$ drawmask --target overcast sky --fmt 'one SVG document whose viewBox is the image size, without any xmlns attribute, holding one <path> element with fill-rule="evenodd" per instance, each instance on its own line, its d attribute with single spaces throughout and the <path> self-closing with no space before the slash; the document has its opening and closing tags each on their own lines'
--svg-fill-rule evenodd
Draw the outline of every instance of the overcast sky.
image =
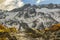
<svg viewBox="0 0 60 40">
<path fill-rule="evenodd" d="M 9 11 L 13 9 L 21 7 L 25 4 L 29 3 L 33 5 L 34 4 L 38 5 L 43 4 L 47 4 L 51 3 L 56 4 L 60 4 L 60 0 L 0 0 L 0 9 L 5 10 L 9 10 Z"/>
</svg>

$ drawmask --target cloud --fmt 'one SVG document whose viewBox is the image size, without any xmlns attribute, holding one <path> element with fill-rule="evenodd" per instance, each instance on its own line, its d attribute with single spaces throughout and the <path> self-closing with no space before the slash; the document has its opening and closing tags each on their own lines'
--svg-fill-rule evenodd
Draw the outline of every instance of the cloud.
<svg viewBox="0 0 60 40">
<path fill-rule="evenodd" d="M 44 0 L 37 0 L 36 4 L 37 3 L 38 4 L 43 1 L 46 1 Z"/>
<path fill-rule="evenodd" d="M 7 0 L 5 1 L 4 2 L 0 4 L 0 9 L 4 10 L 8 10 L 9 11 L 16 8 L 21 7 L 25 4 L 20 0 Z"/>
</svg>

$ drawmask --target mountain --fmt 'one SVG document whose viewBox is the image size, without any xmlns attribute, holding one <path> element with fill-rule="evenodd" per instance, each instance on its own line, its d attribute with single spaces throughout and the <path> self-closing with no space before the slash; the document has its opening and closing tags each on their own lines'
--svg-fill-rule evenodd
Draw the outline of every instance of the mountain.
<svg viewBox="0 0 60 40">
<path fill-rule="evenodd" d="M 10 10 L 15 12 L 23 10 L 31 6 L 31 4 L 28 4 L 24 5 L 24 6 L 20 8 L 16 8 L 12 10 Z"/>
<path fill-rule="evenodd" d="M 10 11 L 18 12 L 16 11 L 23 11 L 25 9 L 30 7 L 31 8 L 40 8 L 38 9 L 43 8 L 53 9 L 60 8 L 60 4 L 56 4 L 50 3 L 51 4 L 46 4 L 36 5 L 26 4 L 22 7 L 20 8 L 16 8 Z"/>
<path fill-rule="evenodd" d="M 1 23 L 9 27 L 14 26 L 14 24 L 16 28 L 20 30 L 20 29 L 26 29 L 27 27 L 30 28 L 43 29 L 47 27 L 49 28 L 50 26 L 56 24 L 60 23 L 60 9 L 57 8 L 55 9 L 56 8 L 52 9 L 54 8 L 50 9 L 46 8 L 47 7 L 43 8 L 39 8 L 39 6 L 33 5 L 33 6 L 29 4 L 24 5 L 22 8 L 17 8 L 13 10 L 9 11 L 0 11 L 1 16 L 0 17 L 1 19 L 0 20 Z M 3 18 L 1 18 L 1 17 L 2 17 Z M 22 26 L 22 24 L 23 24 L 23 25 Z M 24 25 L 25 25 L 25 26 L 24 27 Z M 21 27 L 22 27 L 23 28 L 21 28 Z"/>
<path fill-rule="evenodd" d="M 49 4 L 42 4 L 41 3 L 40 8 L 47 8 L 51 9 L 60 8 L 60 4 L 55 4 L 51 3 Z"/>
</svg>

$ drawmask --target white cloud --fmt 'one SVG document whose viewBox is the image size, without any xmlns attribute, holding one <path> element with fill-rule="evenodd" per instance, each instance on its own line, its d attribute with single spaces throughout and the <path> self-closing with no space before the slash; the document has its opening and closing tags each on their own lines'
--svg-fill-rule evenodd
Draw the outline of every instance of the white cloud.
<svg viewBox="0 0 60 40">
<path fill-rule="evenodd" d="M 25 4 L 20 0 L 8 0 L 4 1 L 4 2 L 0 4 L 0 9 L 4 10 L 8 10 L 9 11 L 13 9 L 19 7 L 21 7 Z"/>
<path fill-rule="evenodd" d="M 43 1 L 45 0 L 37 0 L 36 4 L 37 3 L 38 4 Z"/>
</svg>

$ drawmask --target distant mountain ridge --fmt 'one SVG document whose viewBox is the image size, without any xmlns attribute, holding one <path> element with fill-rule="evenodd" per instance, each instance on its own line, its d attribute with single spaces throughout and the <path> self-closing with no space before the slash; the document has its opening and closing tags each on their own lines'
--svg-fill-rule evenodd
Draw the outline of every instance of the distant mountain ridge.
<svg viewBox="0 0 60 40">
<path fill-rule="evenodd" d="M 20 8 L 16 8 L 12 10 L 10 10 L 16 12 L 21 10 L 21 11 L 29 7 L 32 8 L 30 7 L 35 8 L 46 8 L 51 9 L 60 8 L 60 4 L 56 4 L 50 3 L 51 4 L 46 4 L 36 5 L 26 4 L 22 7 Z"/>
<path fill-rule="evenodd" d="M 30 28 L 36 28 L 36 29 L 40 29 L 44 27 L 45 28 L 45 27 L 49 27 L 54 24 L 60 23 L 60 9 L 58 9 L 58 7 L 56 7 L 55 8 L 53 7 L 52 9 L 51 7 L 55 5 L 49 4 L 52 5 L 51 7 L 50 6 L 47 7 L 46 5 L 45 5 L 44 7 L 41 8 L 41 6 L 40 5 L 30 5 L 30 4 L 26 4 L 26 5 L 24 5 L 22 8 L 17 8 L 10 11 L 2 11 L 1 9 L 0 13 L 1 15 L 0 15 L 0 22 L 3 23 L 4 25 L 7 25 L 7 26 L 10 25 L 11 27 L 12 25 L 17 25 L 17 27 L 20 27 L 20 24 L 22 20 L 23 23 L 26 23 L 28 25 L 28 27 L 30 27 Z M 46 7 L 45 6 L 46 6 Z M 48 8 L 49 7 L 49 8 Z M 24 24 L 25 25 L 25 24 Z M 25 28 L 25 27 L 24 28 Z"/>
</svg>

